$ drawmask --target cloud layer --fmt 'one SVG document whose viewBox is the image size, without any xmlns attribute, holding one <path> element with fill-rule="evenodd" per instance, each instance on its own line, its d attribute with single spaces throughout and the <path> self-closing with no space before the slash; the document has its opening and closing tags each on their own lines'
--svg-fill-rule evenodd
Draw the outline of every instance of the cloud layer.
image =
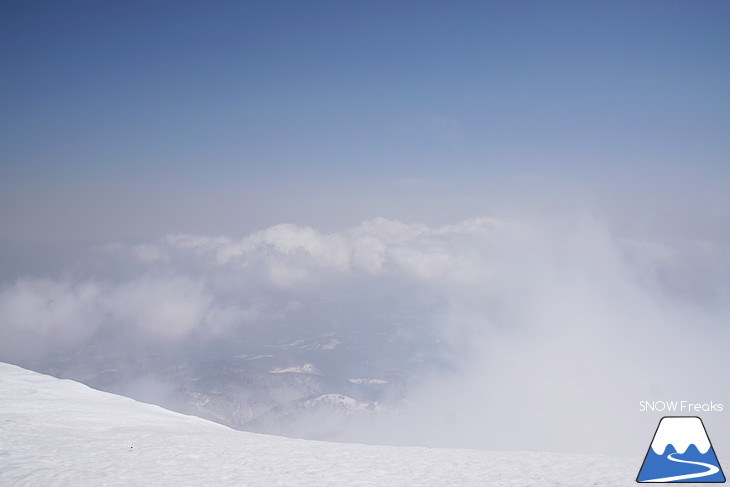
<svg viewBox="0 0 730 487">
<path fill-rule="evenodd" d="M 518 221 L 477 218 L 438 228 L 378 218 L 338 233 L 325 234 L 311 227 L 281 224 L 239 239 L 194 235 L 173 235 L 142 243 L 112 242 L 94 250 L 78 272 L 61 277 L 26 277 L 4 284 L 0 293 L 0 360 L 25 364 L 113 339 L 120 349 L 171 350 L 182 354 L 192 342 L 213 355 L 222 341 L 276 340 L 274 331 L 288 326 L 303 335 L 358 333 L 375 354 L 401 353 L 410 373 L 407 411 L 343 432 L 344 439 L 501 448 L 610 451 L 625 451 L 644 419 L 636 412 L 640 399 L 676 399 L 728 401 L 719 385 L 727 365 L 722 348 L 727 341 L 729 249 L 705 242 L 659 242 L 614 237 L 597 221 L 585 217 Z M 398 351 L 383 352 L 393 340 L 400 340 Z M 350 361 L 362 360 L 361 370 L 367 370 L 367 361 L 352 353 Z M 342 370 L 353 366 L 340 357 Z"/>
</svg>

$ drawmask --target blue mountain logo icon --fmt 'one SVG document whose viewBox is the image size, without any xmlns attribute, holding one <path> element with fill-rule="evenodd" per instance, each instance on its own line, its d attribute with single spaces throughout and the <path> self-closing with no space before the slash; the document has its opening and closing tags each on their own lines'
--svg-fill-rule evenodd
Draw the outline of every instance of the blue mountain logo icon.
<svg viewBox="0 0 730 487">
<path fill-rule="evenodd" d="M 661 418 L 636 480 L 640 483 L 660 483 L 667 482 L 684 483 L 688 482 L 697 483 L 722 483 L 726 481 L 725 477 L 701 419 L 693 416 L 669 416 Z"/>
</svg>

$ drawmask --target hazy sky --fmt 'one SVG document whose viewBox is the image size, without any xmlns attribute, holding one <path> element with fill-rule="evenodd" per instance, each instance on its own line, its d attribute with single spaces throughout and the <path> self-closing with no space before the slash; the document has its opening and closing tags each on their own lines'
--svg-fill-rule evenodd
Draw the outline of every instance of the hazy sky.
<svg viewBox="0 0 730 487">
<path fill-rule="evenodd" d="M 429 381 L 411 397 L 415 410 L 395 428 L 386 423 L 382 431 L 427 444 L 486 446 L 552 449 L 581 449 L 585 431 L 594 427 L 619 449 L 647 447 L 638 438 L 652 419 L 637 412 L 639 399 L 728 402 L 724 378 L 730 290 L 730 2 L 705 0 L 408 2 L 388 1 L 136 2 L 3 2 L 0 20 L 0 359 L 23 364 L 65 349 L 77 350 L 119 333 L 118 357 L 134 353 L 132 343 L 173 343 L 210 336 L 220 340 L 275 321 L 316 331 L 323 322 L 362 328 L 365 337 L 377 324 L 407 336 L 432 333 L 458 358 L 457 373 Z M 706 366 L 700 380 L 689 363 Z M 596 427 L 596 416 L 614 418 Z M 715 431 L 730 432 L 724 419 Z M 399 302 L 411 296 L 411 309 Z"/>
<path fill-rule="evenodd" d="M 310 224 L 337 230 L 379 216 L 441 224 L 499 211 L 500 206 L 528 200 L 540 207 L 544 199 L 572 206 L 574 197 L 609 214 L 629 215 L 639 225 L 694 208 L 686 221 L 704 220 L 705 230 L 727 216 L 730 139 L 730 29 L 730 5 L 723 1 L 611 1 L 603 2 L 566 1 L 418 2 L 5 2 L 0 20 L 0 164 L 0 238 L 6 245 L 156 237 L 172 231 L 240 235 L 281 222 Z"/>
</svg>

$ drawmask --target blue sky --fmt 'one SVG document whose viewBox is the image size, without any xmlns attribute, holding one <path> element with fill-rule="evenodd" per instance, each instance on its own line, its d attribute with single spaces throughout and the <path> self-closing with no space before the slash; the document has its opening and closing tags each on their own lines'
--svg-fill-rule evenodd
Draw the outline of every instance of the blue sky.
<svg viewBox="0 0 730 487">
<path fill-rule="evenodd" d="M 620 203 L 628 194 L 634 201 L 692 199 L 698 209 L 723 203 L 730 176 L 730 53 L 730 5 L 721 1 L 491 2 L 9 2 L 0 20 L 0 58 L 2 62 L 0 136 L 2 239 L 9 242 L 152 237 L 173 231 L 239 234 L 283 221 L 339 226 L 378 216 L 419 220 L 438 214 L 444 220 L 490 213 L 498 201 L 520 199 L 520 195 L 575 191 Z"/>
<path fill-rule="evenodd" d="M 158 347 L 173 358 L 202 335 L 201 358 L 237 337 L 249 339 L 248 325 L 319 337 L 329 323 L 369 335 L 383 325 L 397 335 L 433 343 L 432 357 L 453 356 L 457 375 L 423 384 L 421 411 L 395 430 L 441 434 L 432 419 L 442 421 L 444 438 L 495 440 L 485 416 L 530 432 L 522 436 L 506 430 L 517 449 L 553 448 L 538 438 L 580 445 L 598 417 L 614 417 L 601 430 L 621 444 L 642 419 L 635 409 L 647 390 L 661 399 L 726 402 L 704 395 L 723 379 L 709 375 L 701 382 L 689 370 L 666 376 L 667 356 L 702 360 L 710 370 L 727 371 L 730 277 L 730 2 L 705 0 L 408 2 L 404 1 L 68 2 L 3 2 L 0 22 L 0 360 L 41 360 L 77 350 L 91 371 L 98 350 L 114 339 L 111 359 L 123 362 Z M 493 402 L 494 389 L 524 405 L 538 404 L 550 422 L 511 401 Z M 442 411 L 458 419 L 455 429 Z"/>
</svg>

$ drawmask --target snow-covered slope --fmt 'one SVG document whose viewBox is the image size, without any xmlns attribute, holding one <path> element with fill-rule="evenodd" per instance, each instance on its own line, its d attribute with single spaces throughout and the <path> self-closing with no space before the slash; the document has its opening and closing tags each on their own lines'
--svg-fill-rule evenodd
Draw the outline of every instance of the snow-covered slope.
<svg viewBox="0 0 730 487">
<path fill-rule="evenodd" d="M 205 420 L 172 412 L 123 397 L 97 391 L 72 381 L 60 380 L 0 362 L 0 486 L 135 486 L 275 486 L 458 486 L 633 486 L 639 461 L 600 456 L 376 446 L 305 441 L 236 431 Z"/>
</svg>

